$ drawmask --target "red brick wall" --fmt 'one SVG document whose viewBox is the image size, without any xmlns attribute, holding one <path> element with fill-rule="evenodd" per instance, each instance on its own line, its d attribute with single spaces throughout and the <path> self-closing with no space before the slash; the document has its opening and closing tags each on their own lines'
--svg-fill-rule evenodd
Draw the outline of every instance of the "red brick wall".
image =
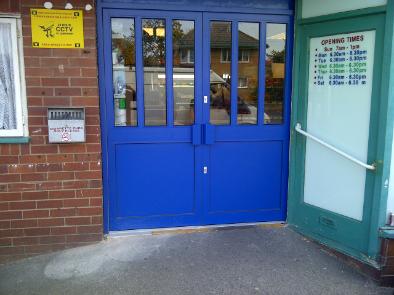
<svg viewBox="0 0 394 295">
<path fill-rule="evenodd" d="M 102 239 L 102 200 L 101 155 L 97 69 L 95 9 L 84 13 L 85 49 L 39 49 L 31 47 L 30 8 L 43 7 L 43 1 L 35 0 L 0 0 L 0 12 L 14 12 L 22 14 L 28 113 L 30 144 L 0 144 L 0 261 L 8 260 L 98 241 Z M 48 133 L 46 113 L 49 106 L 84 106 L 86 110 L 86 144 L 48 144 Z M 75 9 L 83 9 L 86 3 L 94 4 L 93 0 L 71 1 Z M 66 1 L 52 0 L 54 8 L 63 9 Z"/>
</svg>

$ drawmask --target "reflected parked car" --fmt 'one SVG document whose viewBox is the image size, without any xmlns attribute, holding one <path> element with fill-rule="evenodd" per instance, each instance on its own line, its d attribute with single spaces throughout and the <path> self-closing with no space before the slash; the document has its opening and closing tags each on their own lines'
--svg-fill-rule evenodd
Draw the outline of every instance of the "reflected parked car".
<svg viewBox="0 0 394 295">
<path fill-rule="evenodd" d="M 165 68 L 161 67 L 150 67 L 144 69 L 144 91 L 145 125 L 166 125 L 166 79 Z M 174 121 L 174 125 L 191 125 L 194 121 L 194 113 L 195 89 L 194 68 L 174 68 L 173 75 Z M 231 109 L 230 88 L 230 84 L 216 73 L 212 71 L 210 73 L 210 107 L 211 123 L 220 125 L 229 123 Z M 241 97 L 237 96 L 238 112 L 238 124 L 256 124 L 257 112 L 257 106 L 251 104 Z M 136 107 L 135 100 L 135 90 L 134 69 L 127 68 L 123 68 L 123 80 L 126 84 L 126 92 L 133 94 L 130 102 L 134 105 L 130 106 L 134 111 Z M 269 120 L 268 116 L 264 114 L 265 121 Z M 128 77 L 132 77 L 133 81 L 128 81 Z"/>
<path fill-rule="evenodd" d="M 211 122 L 218 125 L 223 124 L 229 124 L 230 120 L 231 112 L 231 86 L 229 82 L 225 80 L 216 73 L 211 70 L 210 75 L 210 86 Z M 257 120 L 257 106 L 250 103 L 246 102 L 246 100 L 239 96 L 237 96 L 237 118 L 238 124 L 256 124 Z M 265 113 L 265 119 L 269 118 Z"/>
</svg>

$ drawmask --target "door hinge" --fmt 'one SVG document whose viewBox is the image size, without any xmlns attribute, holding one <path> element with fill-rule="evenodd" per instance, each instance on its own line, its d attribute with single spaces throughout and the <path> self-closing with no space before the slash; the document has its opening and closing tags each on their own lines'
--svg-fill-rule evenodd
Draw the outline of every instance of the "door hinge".
<svg viewBox="0 0 394 295">
<path fill-rule="evenodd" d="M 203 168 L 203 174 L 207 174 L 208 172 L 208 168 L 209 167 L 205 166 Z"/>
</svg>

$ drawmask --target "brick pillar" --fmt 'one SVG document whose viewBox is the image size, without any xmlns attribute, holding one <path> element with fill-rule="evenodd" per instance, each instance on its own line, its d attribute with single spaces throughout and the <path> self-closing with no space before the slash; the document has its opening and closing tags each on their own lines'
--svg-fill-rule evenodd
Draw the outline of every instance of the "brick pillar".
<svg viewBox="0 0 394 295">
<path fill-rule="evenodd" d="M 6 13 L 13 12 L 22 14 L 29 133 L 32 141 L 28 144 L 0 144 L 0 261 L 4 261 L 50 251 L 62 249 L 102 240 L 102 200 L 101 155 L 96 44 L 96 25 L 95 10 L 84 11 L 85 49 L 39 49 L 31 47 L 30 8 L 41 8 L 44 1 L 34 0 L 0 0 L 0 12 Z M 47 108 L 51 106 L 82 106 L 86 108 L 86 143 L 72 144 L 48 144 Z M 94 5 L 93 1 L 73 1 L 74 9 L 83 9 L 86 3 Z M 52 1 L 55 9 L 63 9 L 65 1 Z"/>
</svg>

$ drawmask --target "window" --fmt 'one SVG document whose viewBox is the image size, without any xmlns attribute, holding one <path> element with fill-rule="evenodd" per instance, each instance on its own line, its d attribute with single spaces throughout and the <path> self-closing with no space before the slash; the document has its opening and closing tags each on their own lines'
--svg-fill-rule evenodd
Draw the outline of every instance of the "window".
<svg viewBox="0 0 394 295">
<path fill-rule="evenodd" d="M 195 49 L 195 25 L 194 21 L 188 20 L 172 20 L 173 50 L 173 79 L 172 83 L 173 89 L 173 124 L 176 126 L 189 125 L 193 125 L 195 120 L 194 114 L 195 106 L 195 69 L 194 65 Z"/>
<path fill-rule="evenodd" d="M 180 63 L 185 64 L 193 64 L 194 62 L 194 50 L 192 49 L 182 49 L 180 52 Z"/>
<path fill-rule="evenodd" d="M 238 60 L 240 62 L 246 63 L 249 62 L 250 52 L 249 50 L 245 50 L 241 49 L 240 51 L 239 49 Z"/>
<path fill-rule="evenodd" d="M 25 89 L 22 46 L 22 41 L 20 36 L 18 36 L 18 32 L 21 32 L 21 24 L 20 19 L 8 17 L 2 17 L 0 20 L 0 137 L 19 137 L 27 135 L 27 127 L 24 123 L 24 119 L 23 115 L 26 114 L 26 108 Z"/>
<path fill-rule="evenodd" d="M 260 56 L 259 52 L 260 46 L 260 23 L 244 22 L 238 22 L 238 29 L 238 87 L 237 91 L 238 95 L 237 124 L 251 124 L 256 125 L 259 111 L 259 71 L 259 66 Z M 249 63 L 251 55 L 253 59 L 253 62 Z"/>
<path fill-rule="evenodd" d="M 213 125 L 229 125 L 231 116 L 231 69 L 232 35 L 232 23 L 227 21 L 210 21 L 210 56 L 211 60 L 210 67 L 210 123 Z"/>
<path fill-rule="evenodd" d="M 136 92 L 137 94 L 136 75 L 135 48 L 135 26 L 133 18 L 111 18 L 112 42 L 113 85 L 114 111 L 115 126 L 137 126 L 137 105 Z"/>
<path fill-rule="evenodd" d="M 248 88 L 248 78 L 246 77 L 239 77 L 238 80 L 238 88 Z"/>
<path fill-rule="evenodd" d="M 265 73 L 265 88 L 264 111 L 266 115 L 264 119 L 265 124 L 283 124 L 283 105 L 284 99 L 285 79 L 286 35 L 287 26 L 284 24 L 268 23 L 266 26 L 266 43 L 265 66 L 266 64 Z"/>
<path fill-rule="evenodd" d="M 250 58 L 250 50 L 240 49 L 238 55 L 238 61 L 242 63 L 248 63 Z M 222 49 L 221 52 L 221 63 L 230 63 L 231 61 L 231 50 L 229 49 Z"/>
<path fill-rule="evenodd" d="M 166 19 L 148 18 L 142 20 L 143 37 L 142 40 L 144 75 L 144 112 L 145 126 L 162 126 L 167 124 L 167 101 L 166 84 L 167 80 L 165 76 L 166 66 L 166 23 Z"/>
<path fill-rule="evenodd" d="M 227 63 L 231 62 L 231 50 L 229 49 L 222 49 L 221 52 L 221 63 Z"/>
</svg>

